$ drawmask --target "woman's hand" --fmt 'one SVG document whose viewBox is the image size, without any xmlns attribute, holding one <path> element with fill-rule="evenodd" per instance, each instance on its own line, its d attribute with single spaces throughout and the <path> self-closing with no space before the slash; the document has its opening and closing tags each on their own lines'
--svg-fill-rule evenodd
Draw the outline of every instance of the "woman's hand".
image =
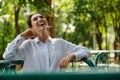
<svg viewBox="0 0 120 80">
<path fill-rule="evenodd" d="M 28 39 L 29 38 L 33 38 L 37 37 L 37 35 L 33 29 L 30 28 L 21 33 L 21 37 L 22 35 L 23 37 Z"/>
<path fill-rule="evenodd" d="M 60 69 L 65 68 L 68 66 L 69 62 L 75 59 L 75 55 L 73 54 L 71 54 L 65 57 L 61 60 L 59 66 L 60 64 Z"/>
</svg>

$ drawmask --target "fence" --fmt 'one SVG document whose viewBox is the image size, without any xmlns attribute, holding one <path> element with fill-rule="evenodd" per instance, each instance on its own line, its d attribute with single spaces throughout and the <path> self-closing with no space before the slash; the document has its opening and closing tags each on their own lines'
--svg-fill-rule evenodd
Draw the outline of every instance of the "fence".
<svg viewBox="0 0 120 80">
<path fill-rule="evenodd" d="M 35 79 L 44 80 L 69 80 L 67 79 L 72 80 L 74 79 L 75 80 L 81 79 L 88 80 L 92 79 L 90 80 L 120 80 L 120 67 L 119 63 L 116 63 L 115 60 L 111 60 L 111 58 L 114 58 L 114 53 L 119 53 L 120 51 L 120 50 L 91 50 L 92 55 L 90 59 L 87 58 L 83 58 L 82 61 L 76 62 L 72 62 L 70 63 L 70 67 L 69 67 L 70 69 L 74 68 L 77 69 L 77 72 L 74 72 L 75 70 L 68 71 L 60 73 L 50 73 L 34 74 L 17 74 L 16 76 L 15 65 L 14 67 L 13 63 L 16 64 L 23 64 L 23 61 L 17 61 L 19 62 L 14 61 L 0 60 L 0 66 L 1 72 L 3 72 L 6 74 L 0 74 L 0 80 L 18 80 L 16 79 L 23 80 L 31 80 Z M 87 70 L 88 67 L 91 71 L 86 71 L 85 70 Z M 76 65 L 77 63 L 78 67 L 76 68 L 75 64 Z M 80 69 L 81 70 L 84 69 L 81 73 Z"/>
<path fill-rule="evenodd" d="M 116 54 L 120 55 L 118 54 L 120 54 L 120 50 L 91 50 L 92 55 L 93 57 L 92 56 L 92 61 L 94 61 L 94 63 L 97 68 L 97 70 L 101 71 L 114 72 L 119 72 L 120 70 L 120 64 L 118 63 L 120 63 L 119 59 L 120 61 L 119 57 L 120 59 L 119 55 L 116 60 L 115 55 Z"/>
</svg>

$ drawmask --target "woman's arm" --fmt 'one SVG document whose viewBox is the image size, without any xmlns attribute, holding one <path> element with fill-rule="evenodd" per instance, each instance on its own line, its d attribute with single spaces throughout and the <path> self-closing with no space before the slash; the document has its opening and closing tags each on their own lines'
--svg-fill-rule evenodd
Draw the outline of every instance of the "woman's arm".
<svg viewBox="0 0 120 80">
<path fill-rule="evenodd" d="M 36 37 L 34 36 L 33 31 L 32 29 L 28 29 L 21 33 L 20 35 L 17 36 L 13 41 L 7 45 L 6 49 L 3 55 L 3 57 L 4 59 L 8 59 L 8 60 L 19 60 L 19 59 L 23 59 L 24 58 L 24 54 L 25 54 L 25 47 L 24 47 L 26 45 L 22 44 L 25 39 Z M 22 45 L 21 44 L 22 44 Z"/>
<path fill-rule="evenodd" d="M 75 61 L 81 60 L 82 58 L 84 58 L 84 57 L 89 57 L 92 54 L 90 53 L 89 49 L 83 46 L 79 46 L 72 43 L 70 42 L 63 40 L 63 39 L 61 40 L 61 44 L 63 44 L 63 51 L 65 51 L 63 52 L 64 53 L 64 55 L 68 55 L 66 56 L 60 61 L 60 68 L 66 68 L 68 64 L 71 60 L 75 60 Z M 65 52 L 65 53 L 64 52 Z"/>
<path fill-rule="evenodd" d="M 23 42 L 25 39 L 25 38 L 20 35 L 18 35 L 10 44 L 9 42 L 3 55 L 4 60 L 5 59 L 12 60 L 18 60 L 23 58 L 23 55 L 21 54 L 25 53 L 24 49 L 21 45 L 21 48 L 20 46 Z"/>
</svg>

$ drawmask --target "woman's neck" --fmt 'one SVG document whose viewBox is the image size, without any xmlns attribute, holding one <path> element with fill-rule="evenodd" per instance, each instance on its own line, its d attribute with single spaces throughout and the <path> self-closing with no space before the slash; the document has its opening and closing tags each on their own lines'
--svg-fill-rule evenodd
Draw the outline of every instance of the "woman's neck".
<svg viewBox="0 0 120 80">
<path fill-rule="evenodd" d="M 38 39 L 44 43 L 45 43 L 49 36 L 49 33 L 47 32 L 42 32 L 42 33 L 38 35 Z"/>
</svg>

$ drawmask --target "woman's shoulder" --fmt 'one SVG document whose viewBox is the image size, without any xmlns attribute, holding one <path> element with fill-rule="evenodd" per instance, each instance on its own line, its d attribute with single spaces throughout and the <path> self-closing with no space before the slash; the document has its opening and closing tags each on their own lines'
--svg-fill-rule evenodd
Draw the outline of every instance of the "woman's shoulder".
<svg viewBox="0 0 120 80">
<path fill-rule="evenodd" d="M 62 41 L 64 39 L 60 38 L 52 38 L 53 41 Z"/>
<path fill-rule="evenodd" d="M 67 42 L 67 41 L 61 38 L 52 38 L 54 40 L 51 40 L 55 42 L 59 42 L 64 43 L 62 42 Z"/>
<path fill-rule="evenodd" d="M 35 41 L 32 39 L 28 39 L 24 41 L 23 44 L 24 45 L 28 45 L 33 43 Z"/>
</svg>

